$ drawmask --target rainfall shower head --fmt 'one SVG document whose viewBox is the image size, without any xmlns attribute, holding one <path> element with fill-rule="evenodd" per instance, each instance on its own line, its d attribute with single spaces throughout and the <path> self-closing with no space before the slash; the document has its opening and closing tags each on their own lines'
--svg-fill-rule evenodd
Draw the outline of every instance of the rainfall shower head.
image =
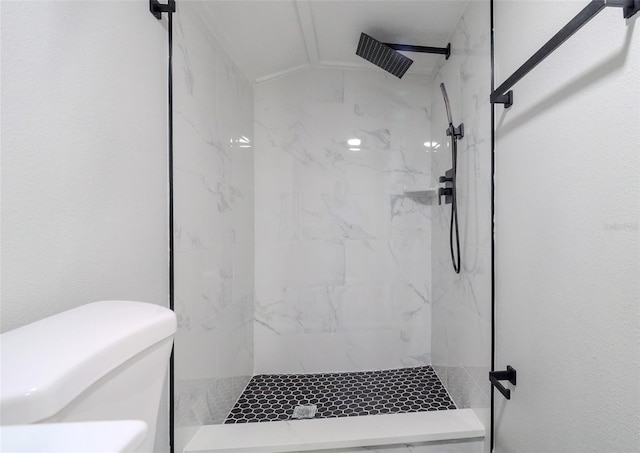
<svg viewBox="0 0 640 453">
<path fill-rule="evenodd" d="M 356 53 L 359 56 L 367 60 L 386 71 L 401 79 L 413 62 L 411 59 L 394 50 L 387 45 L 376 40 L 365 33 L 361 33 Z"/>
<path fill-rule="evenodd" d="M 447 116 L 449 124 L 450 125 L 454 124 L 453 123 L 452 117 L 450 109 L 450 105 L 449 100 L 444 83 L 441 83 L 440 86 L 441 90 L 444 100 L 446 108 Z"/>
</svg>

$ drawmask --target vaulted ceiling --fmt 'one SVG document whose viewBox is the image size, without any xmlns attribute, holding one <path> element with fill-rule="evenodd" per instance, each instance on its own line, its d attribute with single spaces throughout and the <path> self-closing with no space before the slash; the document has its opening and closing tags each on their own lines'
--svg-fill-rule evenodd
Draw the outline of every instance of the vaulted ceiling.
<svg viewBox="0 0 640 453">
<path fill-rule="evenodd" d="M 445 47 L 449 37 L 469 0 L 244 0 L 206 0 L 201 2 L 203 18 L 213 33 L 251 81 L 258 82 L 310 66 L 374 68 L 372 64 L 354 54 L 361 31 L 380 41 L 425 46 Z M 432 73 L 437 63 L 444 56 L 403 52 L 415 61 L 408 71 L 428 74 Z"/>
</svg>

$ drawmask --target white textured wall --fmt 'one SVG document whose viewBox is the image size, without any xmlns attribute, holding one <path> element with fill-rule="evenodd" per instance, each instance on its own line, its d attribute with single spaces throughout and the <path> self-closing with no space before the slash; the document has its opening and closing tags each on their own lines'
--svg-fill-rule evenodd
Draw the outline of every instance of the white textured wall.
<svg viewBox="0 0 640 453">
<path fill-rule="evenodd" d="M 174 60 L 175 158 L 174 188 L 175 204 L 175 308 L 179 321 L 175 344 L 176 445 L 180 452 L 195 428 L 201 425 L 222 422 L 241 393 L 253 372 L 253 273 L 254 269 L 253 142 L 253 89 L 205 26 L 197 4 L 190 2 L 179 2 L 174 25 L 175 56 Z"/>
<path fill-rule="evenodd" d="M 2 227 L 1 324 L 2 332 L 92 301 L 107 299 L 134 299 L 168 306 L 166 90 L 167 31 L 148 11 L 148 2 L 20 2 L 2 1 L 2 45 L 1 103 L 2 113 L 2 178 L 1 185 Z M 166 412 L 161 413 L 158 450 L 167 449 Z"/>
<path fill-rule="evenodd" d="M 451 204 L 435 207 L 432 233 L 433 267 L 433 322 L 432 349 L 433 365 L 458 407 L 474 409 L 488 430 L 489 426 L 489 391 L 488 374 L 491 364 L 491 111 L 489 100 L 491 68 L 490 51 L 490 13 L 488 0 L 470 2 L 451 36 L 452 56 L 448 61 L 443 61 L 435 77 L 432 89 L 433 107 L 432 140 L 443 144 L 433 155 L 433 177 L 434 181 L 452 166 L 450 141 L 445 132 L 448 124 L 444 102 L 439 87 L 440 82 L 445 82 L 455 126 L 464 123 L 464 136 L 458 143 L 457 185 L 458 209 L 461 255 L 461 273 L 456 275 L 452 267 L 449 240 Z"/>
<path fill-rule="evenodd" d="M 311 69 L 261 84 L 256 87 L 256 311 L 255 320 L 256 373 L 279 373 L 351 371 L 421 365 L 430 363 L 430 207 L 403 195 L 403 185 L 430 184 L 430 158 L 423 144 L 429 136 L 429 78 L 410 74 L 400 80 L 379 70 L 369 71 L 330 69 Z M 357 151 L 350 150 L 346 140 L 358 137 L 362 142 Z"/>
<path fill-rule="evenodd" d="M 511 364 L 519 374 L 510 402 L 496 396 L 496 452 L 606 452 L 627 453 L 640 451 L 640 209 L 640 36 L 637 17 L 625 22 L 620 9 L 610 8 L 592 20 L 514 87 L 515 104 L 509 111 L 497 107 L 496 186 L 496 293 L 497 369 Z M 498 84 L 585 6 L 586 2 L 498 2 L 495 13 L 497 80 Z"/>
<path fill-rule="evenodd" d="M 133 299 L 167 305 L 167 271 L 166 56 L 166 31 L 139 1 L 110 5 L 98 2 L 2 2 L 2 331 L 7 330 L 82 304 L 101 299 Z"/>
</svg>

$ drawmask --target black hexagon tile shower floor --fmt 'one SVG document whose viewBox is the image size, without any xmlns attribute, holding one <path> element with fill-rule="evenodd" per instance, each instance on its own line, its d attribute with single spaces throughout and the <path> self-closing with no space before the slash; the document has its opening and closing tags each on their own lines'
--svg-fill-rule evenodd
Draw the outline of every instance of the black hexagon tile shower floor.
<svg viewBox="0 0 640 453">
<path fill-rule="evenodd" d="M 456 409 L 456 407 L 431 366 L 379 371 L 317 374 L 263 375 L 254 376 L 224 422 L 228 424 L 237 423 L 263 422 L 293 419 L 294 410 L 298 406 L 316 406 L 315 418 L 347 417 L 352 416 L 416 412 Z"/>
</svg>

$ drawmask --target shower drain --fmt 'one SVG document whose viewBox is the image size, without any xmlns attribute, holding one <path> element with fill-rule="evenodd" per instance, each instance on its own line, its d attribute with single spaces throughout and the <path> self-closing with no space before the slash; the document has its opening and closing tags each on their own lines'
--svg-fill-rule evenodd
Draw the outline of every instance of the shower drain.
<svg viewBox="0 0 640 453">
<path fill-rule="evenodd" d="M 299 405 L 294 408 L 292 418 L 297 419 L 310 419 L 315 417 L 317 410 L 317 405 Z"/>
</svg>

